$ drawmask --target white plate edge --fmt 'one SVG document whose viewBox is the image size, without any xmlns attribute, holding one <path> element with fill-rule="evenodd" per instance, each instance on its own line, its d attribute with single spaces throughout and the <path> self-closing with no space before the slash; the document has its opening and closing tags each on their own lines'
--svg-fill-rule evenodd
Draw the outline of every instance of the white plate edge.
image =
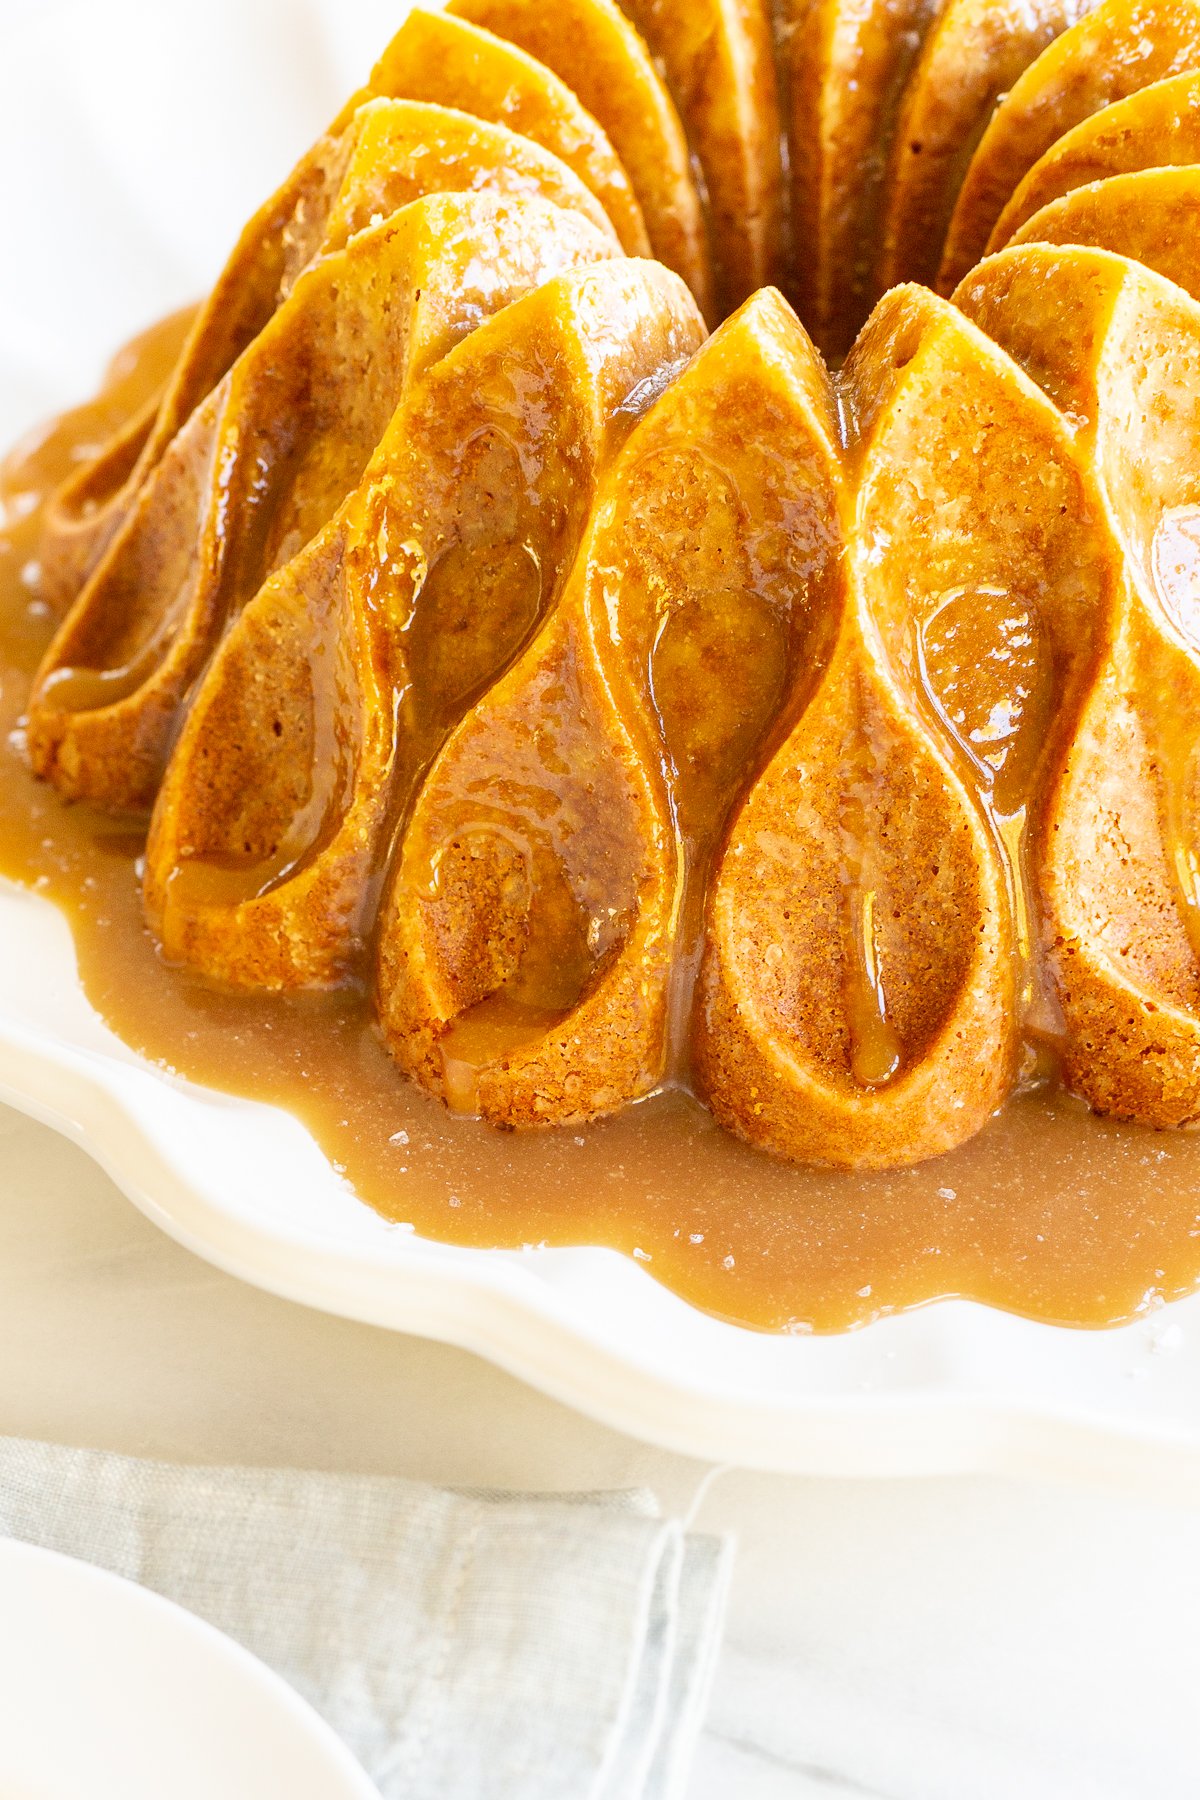
<svg viewBox="0 0 1200 1800">
<path fill-rule="evenodd" d="M 280 1266 L 277 1240 L 226 1211 L 166 1162 L 142 1126 L 121 1075 L 126 1066 L 31 1032 L 0 1015 L 0 1098 L 67 1137 L 90 1155 L 138 1209 L 178 1243 L 232 1275 L 283 1298 L 361 1322 L 435 1339 L 480 1355 L 535 1388 L 612 1428 L 700 1460 L 792 1474 L 852 1477 L 996 1473 L 1086 1481 L 1142 1493 L 1200 1496 L 1200 1433 L 1065 1407 L 1038 1407 L 1027 1396 L 926 1392 L 750 1398 L 657 1370 L 565 1317 L 552 1294 L 533 1280 L 520 1280 L 513 1256 L 464 1249 L 454 1260 L 428 1258 L 421 1238 L 404 1236 L 388 1266 L 309 1236 L 295 1235 Z M 607 1249 L 573 1253 L 619 1264 L 629 1280 L 650 1281 L 644 1270 Z M 781 1349 L 803 1355 L 805 1339 L 779 1340 Z M 663 1288 L 667 1303 L 683 1304 Z"/>
</svg>

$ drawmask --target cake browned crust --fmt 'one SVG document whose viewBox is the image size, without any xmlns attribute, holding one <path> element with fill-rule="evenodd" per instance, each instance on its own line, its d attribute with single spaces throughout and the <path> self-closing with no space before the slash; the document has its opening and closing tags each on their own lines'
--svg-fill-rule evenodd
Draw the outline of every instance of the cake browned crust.
<svg viewBox="0 0 1200 1800">
<path fill-rule="evenodd" d="M 33 766 L 70 798 L 151 817 L 143 883 L 148 922 L 167 958 L 225 986 L 252 990 L 366 984 L 398 1067 L 450 1105 L 507 1128 L 581 1124 L 683 1082 L 731 1129 L 780 1156 L 837 1166 L 898 1167 L 954 1147 L 1048 1065 L 1099 1111 L 1168 1128 L 1200 1117 L 1200 515 L 1200 0 L 567 0 L 453 0 L 446 13 L 413 11 L 360 91 L 245 229 L 162 390 L 55 498 L 42 547 L 46 595 L 64 614 L 31 694 L 25 737 Z"/>
<path fill-rule="evenodd" d="M 550 280 L 479 328 L 410 386 L 357 489 L 310 544 L 265 584 L 228 634 L 188 719 L 157 802 L 147 854 L 146 904 L 168 956 L 203 966 L 228 985 L 278 987 L 337 981 L 360 958 L 388 826 L 408 813 L 419 778 L 457 719 L 491 686 L 557 599 L 587 526 L 601 466 L 613 442 L 654 394 L 662 369 L 684 361 L 703 333 L 694 303 L 679 281 L 656 263 L 616 259 Z"/>
</svg>

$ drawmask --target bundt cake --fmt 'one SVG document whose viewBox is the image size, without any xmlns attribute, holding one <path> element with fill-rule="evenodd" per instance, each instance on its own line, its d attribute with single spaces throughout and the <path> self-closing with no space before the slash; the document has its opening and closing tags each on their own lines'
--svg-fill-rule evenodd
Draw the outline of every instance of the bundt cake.
<svg viewBox="0 0 1200 1800">
<path fill-rule="evenodd" d="M 62 618 L 30 693 L 23 743 L 31 766 L 70 799 L 150 818 L 142 876 L 146 919 L 166 959 L 230 990 L 367 987 L 398 1068 L 453 1108 L 504 1127 L 581 1125 L 673 1083 L 690 1084 L 723 1125 L 787 1159 L 848 1167 L 897 1168 L 960 1145 L 1024 1082 L 1059 1079 L 1097 1110 L 1159 1127 L 1200 1119 L 1200 146 L 1199 0 L 452 0 L 444 12 L 412 11 L 362 89 L 243 232 L 160 392 L 51 498 L 40 548 L 43 594 Z"/>
</svg>

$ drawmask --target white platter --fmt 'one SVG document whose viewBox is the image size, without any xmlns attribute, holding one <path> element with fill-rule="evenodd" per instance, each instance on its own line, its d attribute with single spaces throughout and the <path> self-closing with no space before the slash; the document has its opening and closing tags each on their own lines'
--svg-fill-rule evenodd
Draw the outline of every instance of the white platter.
<svg viewBox="0 0 1200 1800">
<path fill-rule="evenodd" d="M 632 1261 L 607 1250 L 479 1251 L 427 1242 L 385 1221 L 355 1199 L 304 1128 L 282 1110 L 192 1087 L 137 1059 L 94 1015 L 77 981 L 69 929 L 54 907 L 33 895 L 0 883 L 0 1097 L 61 1130 L 89 1150 L 138 1206 L 179 1241 L 234 1274 L 289 1298 L 362 1320 L 446 1340 L 483 1354 L 545 1391 L 619 1428 L 705 1459 L 812 1474 L 915 1474 L 985 1469 L 1056 1474 L 1200 1493 L 1200 1296 L 1117 1331 L 1070 1331 L 1031 1323 L 972 1304 L 945 1302 L 838 1337 L 781 1337 L 740 1330 L 691 1309 Z"/>
<path fill-rule="evenodd" d="M 137 1586 L 82 1562 L 13 1541 L 0 1539 L 0 1800 L 163 1800 L 260 1800 L 268 1793 L 300 1800 L 378 1800 L 378 1791 L 327 1725 L 276 1675 L 245 1650 L 185 1610 Z"/>
<path fill-rule="evenodd" d="M 983 1469 L 1050 1473 L 1200 1495 L 1200 1296 L 1116 1332 L 1075 1332 L 1040 1326 L 965 1303 L 942 1303 L 840 1338 L 768 1338 L 705 1318 L 656 1284 L 644 1270 L 608 1251 L 480 1252 L 427 1243 L 384 1222 L 353 1198 L 303 1128 L 281 1111 L 182 1085 L 134 1057 L 92 1014 L 78 985 L 66 923 L 39 898 L 0 885 L 0 1096 L 62 1130 L 89 1150 L 140 1207 L 181 1242 L 246 1280 L 316 1307 L 466 1346 L 608 1423 L 700 1457 L 783 1470 L 837 1474 L 927 1473 Z M 246 213 L 273 185 L 367 67 L 403 9 L 383 0 L 180 0 L 154 7 L 127 0 L 0 0 L 0 24 L 11 20 L 0 75 L 0 160 L 25 178 L 10 185 L 7 277 L 0 285 L 0 446 L 40 415 L 87 392 L 116 342 L 204 288 Z"/>
</svg>

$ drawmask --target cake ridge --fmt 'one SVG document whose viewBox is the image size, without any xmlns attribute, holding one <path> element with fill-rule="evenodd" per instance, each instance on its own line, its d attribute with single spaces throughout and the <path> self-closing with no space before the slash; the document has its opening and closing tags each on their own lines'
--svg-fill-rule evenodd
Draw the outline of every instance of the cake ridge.
<svg viewBox="0 0 1200 1800">
<path fill-rule="evenodd" d="M 614 247 L 583 218 L 533 198 L 516 201 L 490 194 L 438 195 L 413 202 L 313 266 L 175 438 L 47 651 L 30 697 L 28 743 L 33 766 L 73 796 L 121 810 L 147 806 L 173 738 L 175 715 L 208 660 L 215 639 L 276 564 L 310 539 L 353 486 L 408 383 L 484 315 L 571 262 L 610 256 Z"/>
<path fill-rule="evenodd" d="M 1015 84 L 989 124 L 961 188 L 949 227 L 937 284 L 949 292 L 986 250 L 991 229 L 1016 181 L 1073 126 L 1144 87 L 1200 66 L 1200 4 L 1195 0 L 1176 0 L 1167 8 L 1151 0 L 1106 0 L 1059 37 Z"/>
<path fill-rule="evenodd" d="M 256 595 L 226 639 L 183 729 L 155 807 L 146 857 L 146 901 L 169 957 L 208 966 L 226 985 L 279 987 L 335 983 L 357 967 L 388 861 L 388 824 L 403 817 L 414 781 L 470 695 L 459 693 L 464 663 L 475 660 L 474 685 L 496 678 L 549 605 L 586 519 L 592 484 L 612 436 L 629 428 L 621 406 L 661 361 L 665 334 L 693 342 L 701 327 L 681 283 L 656 264 L 609 258 L 548 281 L 480 326 L 428 372 L 403 399 L 362 480 L 324 531 Z M 326 796 L 333 852 L 318 837 L 280 858 L 295 768 L 324 775 L 307 721 L 321 687 L 337 713 L 319 646 L 340 643 L 344 632 L 354 640 L 342 728 L 351 764 L 346 793 Z M 463 654 L 442 675 L 444 718 L 412 718 L 414 668 L 433 687 L 438 619 L 460 639 Z M 513 445 L 513 413 L 540 396 L 541 439 Z M 258 689 L 263 681 L 287 708 L 275 737 Z M 256 776 L 246 778 L 235 746 L 253 744 Z M 478 584 L 486 571 L 492 587 L 490 637 Z M 447 426 L 472 421 L 471 443 L 461 449 Z M 312 611 L 344 619 L 339 629 L 310 627 Z M 432 626 L 420 620 L 433 602 Z"/>
<path fill-rule="evenodd" d="M 1195 758 L 1187 723 L 1200 699 L 1199 635 L 1189 605 L 1193 537 L 1200 526 L 1191 453 L 1200 429 L 1195 384 L 1171 378 L 1200 365 L 1200 307 L 1179 288 L 1146 268 L 1102 250 L 1057 251 L 1037 246 L 1011 249 L 982 265 L 960 291 L 962 302 L 1007 343 L 1070 408 L 1090 452 L 1112 539 L 1120 546 L 1123 602 L 1103 672 L 1077 737 L 1083 770 L 1074 776 L 1074 817 L 1063 808 L 1056 829 L 1072 860 L 1054 871 L 1060 987 L 1067 1025 L 1063 1062 L 1072 1085 L 1105 1111 L 1178 1125 L 1195 1119 L 1200 1091 L 1200 1043 L 1195 822 Z M 1075 326 L 1027 347 L 1037 312 L 1070 277 Z M 1003 325 L 988 289 L 1004 283 Z"/>
<path fill-rule="evenodd" d="M 1058 139 L 1031 168 L 1016 187 L 993 228 L 987 246 L 989 254 L 1001 249 L 1049 203 L 1064 198 L 1077 187 L 1119 174 L 1200 162 L 1200 71 L 1191 71 L 1148 85 L 1090 115 Z"/>
<path fill-rule="evenodd" d="M 503 126 L 510 116 L 522 129 L 517 133 L 551 156 L 562 150 L 567 168 L 595 197 L 629 254 L 647 254 L 649 244 L 637 201 L 608 139 L 557 79 L 530 58 L 466 22 L 413 8 L 373 71 L 369 84 L 358 92 L 244 228 L 197 321 L 132 468 L 102 456 L 50 500 L 42 550 L 43 589 L 60 611 L 86 580 L 123 521 L 144 477 L 151 471 L 176 432 L 268 320 L 290 282 L 319 250 L 325 219 L 361 127 L 369 128 L 372 115 L 362 110 L 374 99 L 391 96 L 437 104 L 449 88 L 481 123 Z"/>
<path fill-rule="evenodd" d="M 243 232 L 159 400 L 130 419 L 49 509 L 42 556 L 47 598 L 70 604 L 34 684 L 24 732 L 30 762 L 68 797 L 149 814 L 145 914 L 166 958 L 232 989 L 370 986 L 380 1029 L 400 1068 L 448 1103 L 504 1127 L 580 1125 L 675 1082 L 697 1090 L 720 1122 L 778 1155 L 835 1166 L 898 1167 L 954 1147 L 1051 1062 L 1095 1108 L 1161 1126 L 1200 1119 L 1200 776 L 1185 727 L 1200 698 L 1200 260 L 1200 0 L 911 0 L 704 1 L 574 0 L 555 23 L 530 0 L 454 0 L 446 12 L 412 11 L 369 78 Z"/>
<path fill-rule="evenodd" d="M 690 164 L 688 143 L 672 99 L 652 63 L 647 48 L 614 0 L 558 0 L 552 15 L 539 0 L 448 0 L 447 15 L 479 26 L 526 51 L 557 74 L 604 129 L 640 201 L 652 253 L 688 281 L 704 314 L 712 320 L 714 302 L 705 221 Z"/>
<path fill-rule="evenodd" d="M 749 301 L 707 343 L 630 435 L 601 484 L 590 527 L 562 598 L 522 660 L 458 727 L 422 786 L 406 836 L 380 941 L 380 1005 L 385 1034 L 406 1067 L 446 1098 L 461 1084 L 484 1115 L 521 1123 L 568 1123 L 613 1110 L 662 1084 L 687 1029 L 671 1038 L 671 972 L 697 953 L 703 892 L 702 871 L 744 763 L 775 720 L 771 695 L 748 734 L 744 726 L 791 634 L 806 643 L 826 625 L 803 564 L 822 551 L 820 476 L 807 536 L 771 546 L 771 519 L 800 504 L 783 480 L 808 474 L 799 454 L 764 467 L 763 449 L 741 441 L 753 419 L 772 405 L 800 429 L 812 414 L 798 369 L 770 352 L 781 337 L 820 370 L 798 324 L 780 298 L 765 293 Z M 561 900 L 559 869 L 584 859 L 570 887 L 603 934 L 576 948 L 572 992 L 527 966 Z M 688 678 L 697 648 L 727 691 L 726 712 L 696 718 Z M 738 502 L 738 476 L 754 485 L 766 518 L 746 519 Z M 511 1030 L 502 1068 L 478 1059 L 502 1024 Z M 768 580 L 761 563 L 773 551 L 788 553 Z M 505 952 L 485 979 L 489 942 Z M 719 543 L 707 542 L 719 513 Z"/>
</svg>

